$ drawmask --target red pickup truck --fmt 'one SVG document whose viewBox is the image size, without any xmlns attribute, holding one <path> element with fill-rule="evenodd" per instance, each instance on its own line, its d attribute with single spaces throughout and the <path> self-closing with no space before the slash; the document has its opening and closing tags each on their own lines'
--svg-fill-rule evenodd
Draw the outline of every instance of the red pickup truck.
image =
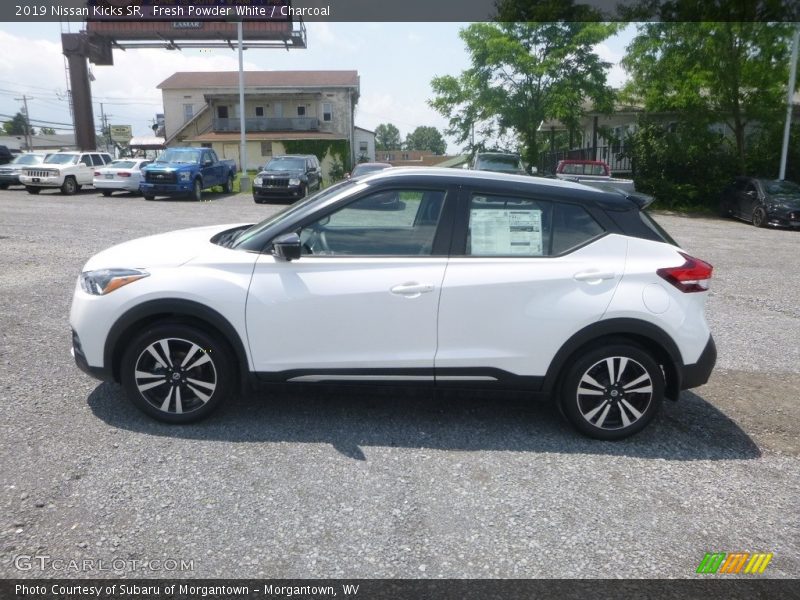
<svg viewBox="0 0 800 600">
<path fill-rule="evenodd" d="M 633 180 L 612 177 L 608 164 L 602 161 L 588 160 L 560 160 L 556 168 L 555 178 L 573 181 L 606 189 L 618 189 L 627 192 L 635 192 Z"/>
</svg>

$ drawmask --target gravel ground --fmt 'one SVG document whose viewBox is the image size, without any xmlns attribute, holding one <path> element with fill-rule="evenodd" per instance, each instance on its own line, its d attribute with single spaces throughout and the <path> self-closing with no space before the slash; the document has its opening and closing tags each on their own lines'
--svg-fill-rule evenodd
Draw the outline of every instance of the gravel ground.
<svg viewBox="0 0 800 600">
<path fill-rule="evenodd" d="M 707 551 L 775 552 L 765 576 L 800 577 L 798 505 L 800 482 L 796 378 L 800 368 L 800 281 L 795 272 L 800 232 L 756 229 L 741 222 L 662 215 L 657 218 L 688 251 L 716 265 L 708 313 L 719 350 L 719 363 L 710 383 L 666 404 L 659 418 L 643 434 L 619 443 L 596 442 L 577 436 L 548 403 L 530 403 L 520 395 L 435 393 L 431 391 L 276 388 L 270 396 L 242 398 L 201 424 L 174 428 L 147 419 L 125 401 L 118 386 L 93 380 L 76 369 L 69 354 L 68 310 L 75 279 L 88 256 L 119 241 L 182 227 L 256 220 L 279 207 L 255 205 L 248 196 L 209 195 L 211 202 L 147 202 L 134 196 L 104 198 L 89 190 L 70 198 L 47 192 L 35 197 L 14 189 L 0 193 L 0 457 L 0 577 L 174 576 L 176 572 L 131 561 L 192 561 L 186 577 L 355 578 L 695 577 L 694 570 Z M 89 559 L 124 570 L 18 570 L 17 556 L 38 555 L 67 561 Z"/>
</svg>

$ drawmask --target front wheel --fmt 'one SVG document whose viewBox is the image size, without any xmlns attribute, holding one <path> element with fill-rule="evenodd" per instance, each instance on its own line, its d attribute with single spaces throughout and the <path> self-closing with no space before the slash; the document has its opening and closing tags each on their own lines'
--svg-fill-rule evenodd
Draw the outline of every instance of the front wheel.
<svg viewBox="0 0 800 600">
<path fill-rule="evenodd" d="M 763 207 L 756 207 L 753 212 L 752 217 L 752 224 L 756 227 L 766 227 L 767 223 L 767 213 Z"/>
<path fill-rule="evenodd" d="M 148 201 L 150 201 L 154 200 L 155 196 L 150 194 L 145 194 L 147 193 L 143 194 L 143 198 Z"/>
<path fill-rule="evenodd" d="M 189 423 L 204 418 L 233 395 L 235 385 L 234 368 L 230 358 L 230 350 L 216 338 L 193 326 L 162 324 L 149 328 L 131 342 L 123 356 L 121 366 L 121 382 L 128 397 L 135 406 L 150 416 L 161 421 L 177 424 Z"/>
<path fill-rule="evenodd" d="M 634 434 L 645 428 L 656 415 L 661 405 L 665 388 L 664 378 L 660 367 L 650 354 L 636 346 L 621 343 L 592 349 L 579 356 L 567 372 L 561 387 L 561 407 L 568 420 L 583 434 L 601 440 L 619 440 Z"/>
<path fill-rule="evenodd" d="M 194 179 L 193 187 L 191 195 L 192 199 L 199 202 L 202 201 L 202 185 L 199 179 Z"/>
<path fill-rule="evenodd" d="M 6 183 L 0 183 L 0 190 L 7 190 L 10 184 Z"/>
<path fill-rule="evenodd" d="M 229 175 L 227 180 L 224 186 L 224 193 L 229 194 L 233 193 L 233 187 L 234 179 L 232 175 Z"/>
<path fill-rule="evenodd" d="M 76 180 L 71 177 L 67 177 L 64 181 L 61 187 L 61 192 L 66 195 L 71 195 L 75 194 L 78 190 L 78 186 Z"/>
<path fill-rule="evenodd" d="M 30 186 L 26 186 L 26 189 L 29 194 L 37 195 L 41 192 L 41 188 Z"/>
</svg>

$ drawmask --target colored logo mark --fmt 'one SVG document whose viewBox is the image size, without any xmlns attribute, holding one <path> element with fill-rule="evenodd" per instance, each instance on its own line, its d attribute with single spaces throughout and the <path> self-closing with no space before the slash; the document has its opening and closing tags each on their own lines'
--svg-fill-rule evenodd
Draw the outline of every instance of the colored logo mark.
<svg viewBox="0 0 800 600">
<path fill-rule="evenodd" d="M 703 574 L 737 574 L 741 573 L 750 574 L 763 573 L 773 557 L 773 553 L 758 553 L 738 552 L 730 553 L 719 552 L 715 553 L 706 553 L 700 564 L 695 572 Z"/>
</svg>

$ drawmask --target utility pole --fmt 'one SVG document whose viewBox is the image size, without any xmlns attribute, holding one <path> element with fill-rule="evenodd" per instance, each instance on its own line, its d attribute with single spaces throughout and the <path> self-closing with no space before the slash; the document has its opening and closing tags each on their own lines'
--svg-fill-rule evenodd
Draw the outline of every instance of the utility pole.
<svg viewBox="0 0 800 600">
<path fill-rule="evenodd" d="M 108 124 L 108 118 L 114 115 L 104 113 L 104 106 L 102 102 L 100 103 L 101 115 L 101 135 L 105 145 L 105 150 L 108 151 L 111 144 L 110 135 L 110 128 Z"/>
<path fill-rule="evenodd" d="M 796 26 L 793 36 L 789 81 L 787 99 L 787 113 L 784 132 L 779 173 L 779 180 L 785 180 L 787 158 L 793 109 L 793 99 L 795 91 L 797 63 L 798 63 L 798 48 L 800 45 L 800 24 Z"/>
<path fill-rule="evenodd" d="M 22 101 L 24 106 L 25 126 L 25 142 L 29 153 L 32 149 L 32 144 L 31 131 L 30 120 L 27 101 L 28 97 L 23 94 L 22 98 L 15 98 L 15 101 Z"/>
</svg>

